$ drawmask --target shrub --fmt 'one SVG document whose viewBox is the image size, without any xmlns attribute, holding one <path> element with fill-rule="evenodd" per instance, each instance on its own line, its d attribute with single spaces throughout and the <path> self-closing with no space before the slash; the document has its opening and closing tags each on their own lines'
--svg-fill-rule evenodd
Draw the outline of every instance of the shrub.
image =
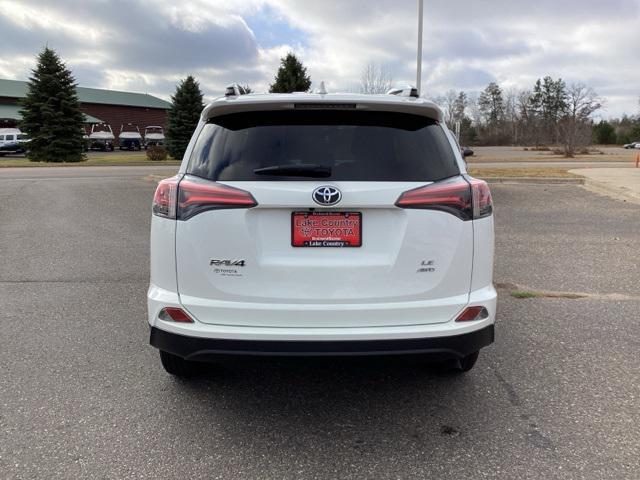
<svg viewBox="0 0 640 480">
<path fill-rule="evenodd" d="M 167 151 L 163 147 L 157 146 L 152 146 L 147 149 L 146 155 L 148 159 L 152 161 L 162 161 L 167 159 Z"/>
</svg>

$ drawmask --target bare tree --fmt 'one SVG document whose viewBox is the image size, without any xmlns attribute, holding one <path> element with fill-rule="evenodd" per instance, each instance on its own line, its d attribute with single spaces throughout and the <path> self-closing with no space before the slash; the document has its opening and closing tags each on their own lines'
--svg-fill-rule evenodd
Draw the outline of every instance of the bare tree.
<svg viewBox="0 0 640 480">
<path fill-rule="evenodd" d="M 512 143 L 517 144 L 519 140 L 518 136 L 518 123 L 519 119 L 518 110 L 518 96 L 519 92 L 514 88 L 509 88 L 504 91 L 504 111 L 505 129 L 508 129 L 508 134 Z"/>
<path fill-rule="evenodd" d="M 518 93 L 517 101 L 519 129 L 521 133 L 518 140 L 523 144 L 534 144 L 536 147 L 540 144 L 537 113 L 532 106 L 532 94 L 531 90 L 523 90 Z"/>
<path fill-rule="evenodd" d="M 445 121 L 450 129 L 454 129 L 456 120 L 455 115 L 455 108 L 456 100 L 458 95 L 455 90 L 448 90 L 445 95 L 437 98 L 437 103 L 443 108 L 445 116 Z"/>
<path fill-rule="evenodd" d="M 602 106 L 601 100 L 593 89 L 581 83 L 574 83 L 567 88 L 566 97 L 565 111 L 559 122 L 559 127 L 563 143 L 565 156 L 569 157 L 573 157 L 578 147 L 584 147 L 589 144 L 591 135 L 591 115 L 600 109 Z"/>
<path fill-rule="evenodd" d="M 469 113 L 469 117 L 476 126 L 480 126 L 482 123 L 482 114 L 480 110 L 479 103 L 479 97 L 476 92 L 472 92 L 467 95 L 467 109 Z"/>
<path fill-rule="evenodd" d="M 385 93 L 392 87 L 393 79 L 390 70 L 387 65 L 382 65 L 371 62 L 365 66 L 362 72 L 360 89 L 361 93 L 368 94 L 380 94 Z"/>
</svg>

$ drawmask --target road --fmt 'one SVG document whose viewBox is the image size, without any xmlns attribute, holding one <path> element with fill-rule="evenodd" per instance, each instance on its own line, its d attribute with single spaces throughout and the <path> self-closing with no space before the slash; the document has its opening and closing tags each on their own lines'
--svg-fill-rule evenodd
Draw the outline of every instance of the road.
<svg viewBox="0 0 640 480">
<path fill-rule="evenodd" d="M 290 479 L 364 478 L 636 479 L 640 477 L 640 440 L 639 296 L 640 207 L 592 194 L 577 186 L 494 185 L 497 224 L 496 282 L 501 283 L 496 343 L 483 351 L 475 369 L 464 377 L 450 376 L 411 360 L 370 360 L 249 361 L 212 367 L 202 379 L 178 381 L 162 372 L 156 351 L 148 346 L 148 329 L 145 323 L 150 203 L 154 188 L 147 169 L 109 169 L 108 175 L 87 168 L 0 170 L 0 302 L 2 317 L 0 396 L 0 468 L 1 478 L 222 478 Z M 587 292 L 588 298 L 512 298 L 510 282 L 541 290 Z"/>
</svg>

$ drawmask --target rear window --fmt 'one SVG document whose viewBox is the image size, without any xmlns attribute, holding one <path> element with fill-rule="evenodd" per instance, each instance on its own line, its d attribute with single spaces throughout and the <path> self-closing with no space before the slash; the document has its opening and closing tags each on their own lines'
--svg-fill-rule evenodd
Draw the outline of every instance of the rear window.
<svg viewBox="0 0 640 480">
<path fill-rule="evenodd" d="M 319 180 L 310 177 L 256 174 L 254 170 L 277 166 L 316 165 L 326 168 L 331 173 L 326 179 L 338 181 L 434 181 L 460 174 L 454 154 L 443 129 L 434 121 L 426 117 L 401 113 L 337 110 L 316 110 L 310 111 L 293 110 L 289 111 L 265 111 L 230 114 L 213 118 L 205 125 L 198 138 L 188 166 L 188 173 L 216 181 L 242 181 Z"/>
</svg>

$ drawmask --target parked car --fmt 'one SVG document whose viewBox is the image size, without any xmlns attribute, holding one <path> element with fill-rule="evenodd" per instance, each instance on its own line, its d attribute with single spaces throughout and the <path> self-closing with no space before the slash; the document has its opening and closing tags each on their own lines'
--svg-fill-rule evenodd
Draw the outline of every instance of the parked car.
<svg viewBox="0 0 640 480">
<path fill-rule="evenodd" d="M 639 144 L 640 146 L 640 142 L 633 142 L 623 145 L 623 148 L 628 149 L 633 149 L 638 147 Z"/>
<path fill-rule="evenodd" d="M 92 125 L 89 137 L 89 150 L 114 151 L 115 147 L 115 138 L 111 126 L 108 124 L 104 123 L 102 124 L 96 124 Z"/>
<path fill-rule="evenodd" d="M 10 154 L 21 154 L 27 152 L 30 139 L 17 128 L 2 128 L 0 131 L 0 156 L 4 156 Z"/>
<path fill-rule="evenodd" d="M 126 125 L 121 125 L 119 137 L 119 150 L 142 150 L 142 136 L 139 129 L 138 125 L 134 125 L 130 123 Z"/>
<path fill-rule="evenodd" d="M 409 95 L 263 94 L 217 99 L 205 108 L 177 175 L 159 182 L 152 205 L 148 314 L 151 344 L 160 350 L 160 359 L 167 373 L 185 377 L 197 373 L 199 363 L 223 355 L 379 355 L 416 354 L 453 361 L 459 371 L 468 371 L 475 365 L 480 349 L 493 342 L 497 295 L 492 282 L 494 235 L 491 194 L 486 182 L 470 177 L 454 137 L 444 125 L 442 111 L 432 102 Z"/>
<path fill-rule="evenodd" d="M 640 142 L 637 142 L 634 147 L 636 149 L 640 149 Z"/>
<path fill-rule="evenodd" d="M 159 126 L 146 126 L 144 133 L 144 148 L 146 149 L 151 146 L 160 146 L 164 145 L 165 137 L 163 127 Z"/>
</svg>

